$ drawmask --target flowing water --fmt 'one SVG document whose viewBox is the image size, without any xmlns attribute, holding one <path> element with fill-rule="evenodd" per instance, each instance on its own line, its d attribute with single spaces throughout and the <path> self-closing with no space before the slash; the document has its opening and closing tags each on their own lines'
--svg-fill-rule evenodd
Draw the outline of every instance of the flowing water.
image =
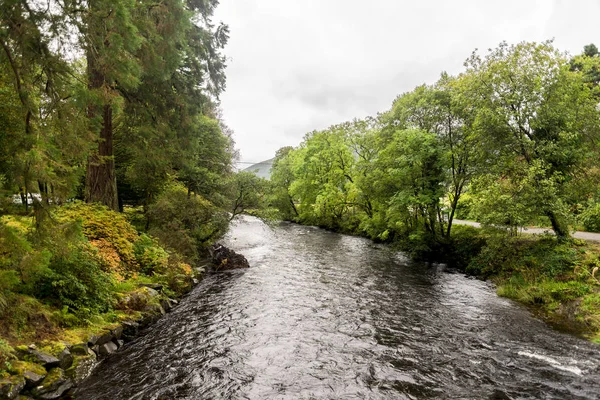
<svg viewBox="0 0 600 400">
<path fill-rule="evenodd" d="M 148 333 L 102 363 L 80 389 L 76 399 L 510 399 L 600 399 L 600 346 L 552 330 L 522 307 L 508 300 L 497 297 L 489 284 L 457 274 L 442 273 L 438 267 L 410 262 L 401 254 L 363 239 L 327 232 L 316 228 L 287 224 L 271 229 L 255 219 L 245 218 L 234 226 L 224 243 L 249 258 L 251 269 L 209 276 L 171 313 L 160 320 Z"/>
</svg>

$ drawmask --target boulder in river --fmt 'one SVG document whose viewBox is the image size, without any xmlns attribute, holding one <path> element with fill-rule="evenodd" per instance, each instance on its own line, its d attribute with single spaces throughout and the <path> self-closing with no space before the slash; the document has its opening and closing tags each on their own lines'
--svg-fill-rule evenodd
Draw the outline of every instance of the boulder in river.
<svg viewBox="0 0 600 400">
<path fill-rule="evenodd" d="M 100 346 L 99 351 L 100 355 L 105 356 L 106 356 L 115 352 L 118 348 L 117 344 L 111 341 Z"/>
<path fill-rule="evenodd" d="M 247 260 L 243 255 L 239 254 L 232 250 L 220 244 L 215 244 L 210 248 L 210 252 L 215 271 L 220 271 L 244 268 L 248 268 L 249 264 Z"/>
</svg>

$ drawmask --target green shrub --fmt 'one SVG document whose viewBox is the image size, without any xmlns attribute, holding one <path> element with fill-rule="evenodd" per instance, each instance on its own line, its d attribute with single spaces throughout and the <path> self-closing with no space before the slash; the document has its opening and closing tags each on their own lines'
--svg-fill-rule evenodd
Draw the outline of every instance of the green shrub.
<svg viewBox="0 0 600 400">
<path fill-rule="evenodd" d="M 521 263 L 528 269 L 539 271 L 539 273 L 551 278 L 572 270 L 576 263 L 578 258 L 578 254 L 577 249 L 573 247 L 571 243 L 562 244 L 558 243 L 554 236 L 545 236 L 536 241 L 528 243 L 523 252 Z"/>
<path fill-rule="evenodd" d="M 473 219 L 473 211 L 475 200 L 471 194 L 467 193 L 463 193 L 460 198 L 457 204 L 455 212 L 454 218 L 461 219 Z"/>
<path fill-rule="evenodd" d="M 12 222 L 10 226 L 0 221 L 0 312 L 10 293 L 11 292 L 30 294 L 36 292 L 36 283 L 41 277 L 47 273 L 51 253 L 43 248 L 38 248 L 34 250 L 34 246 L 26 237 L 26 229 L 21 229 Z"/>
<path fill-rule="evenodd" d="M 479 276 L 486 278 L 500 273 L 504 270 L 510 270 L 514 269 L 514 263 L 519 257 L 520 251 L 519 244 L 515 238 L 509 236 L 502 232 L 498 232 L 488 231 L 487 233 L 483 233 L 486 237 L 486 244 L 482 247 L 480 252 L 476 256 L 472 257 L 466 269 L 467 273 Z"/>
<path fill-rule="evenodd" d="M 579 216 L 581 224 L 583 225 L 586 231 L 593 232 L 600 232 L 600 203 L 593 203 L 586 208 Z"/>
<path fill-rule="evenodd" d="M 181 184 L 173 184 L 158 197 L 155 203 L 150 206 L 148 212 L 150 223 L 149 234 L 158 238 L 161 245 L 173 250 L 185 257 L 188 262 L 194 262 L 198 257 L 198 249 L 211 243 L 227 231 L 229 219 L 227 214 L 199 195 L 189 195 L 186 189 Z"/>
<path fill-rule="evenodd" d="M 420 261 L 441 261 L 440 256 L 444 252 L 443 243 L 438 242 L 432 234 L 421 229 L 418 229 L 402 236 L 398 235 L 395 239 L 400 249 L 409 255 L 412 259 Z"/>
<path fill-rule="evenodd" d="M 468 266 L 473 258 L 479 255 L 486 243 L 486 240 L 482 233 L 481 229 L 465 225 L 453 225 L 451 232 L 450 248 L 448 249 L 446 262 L 453 267 L 464 269 Z"/>
<path fill-rule="evenodd" d="M 137 271 L 138 267 L 132 244 L 138 239 L 138 233 L 128 221 L 125 215 L 115 212 L 99 204 L 88 204 L 80 202 L 75 202 L 65 206 L 56 208 L 54 213 L 58 222 L 67 222 L 80 221 L 82 228 L 82 232 L 87 239 L 100 250 L 100 254 L 105 263 L 111 266 L 110 270 Z"/>
<path fill-rule="evenodd" d="M 78 223 L 71 223 L 58 227 L 44 239 L 44 246 L 54 250 L 47 271 L 36 283 L 36 296 L 55 305 L 61 309 L 66 306 L 81 318 L 88 318 L 93 314 L 107 311 L 112 305 L 112 282 L 110 276 L 102 270 L 100 260 L 95 249 L 82 234 L 81 227 Z"/>
<path fill-rule="evenodd" d="M 0 340 L 0 371 L 4 369 L 7 369 L 8 365 L 6 364 L 8 363 L 12 360 L 16 359 L 16 358 L 14 354 L 14 350 L 5 340 L 1 339 Z M 0 378 L 2 378 L 1 374 Z"/>
<path fill-rule="evenodd" d="M 169 254 L 161 247 L 159 245 L 157 240 L 143 233 L 134 244 L 134 253 L 137 261 L 141 267 L 140 271 L 146 275 L 150 275 L 154 273 L 162 274 L 167 270 L 169 261 Z"/>
</svg>

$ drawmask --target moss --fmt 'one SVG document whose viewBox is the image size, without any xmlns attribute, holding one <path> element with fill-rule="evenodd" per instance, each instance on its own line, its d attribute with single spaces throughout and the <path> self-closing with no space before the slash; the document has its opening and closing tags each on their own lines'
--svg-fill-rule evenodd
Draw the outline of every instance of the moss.
<svg viewBox="0 0 600 400">
<path fill-rule="evenodd" d="M 63 341 L 42 341 L 41 346 L 39 350 L 45 353 L 57 356 L 66 348 L 70 345 L 70 343 Z"/>
<path fill-rule="evenodd" d="M 10 366 L 7 371 L 13 375 L 18 375 L 22 376 L 25 372 L 29 371 L 42 376 L 46 375 L 46 369 L 42 366 L 36 363 L 29 362 L 25 361 L 14 361 L 10 363 Z"/>
<path fill-rule="evenodd" d="M 59 385 L 64 381 L 65 377 L 65 371 L 60 368 L 54 368 L 50 370 L 41 384 L 38 388 L 40 392 L 52 391 L 56 389 L 58 385 Z"/>
</svg>

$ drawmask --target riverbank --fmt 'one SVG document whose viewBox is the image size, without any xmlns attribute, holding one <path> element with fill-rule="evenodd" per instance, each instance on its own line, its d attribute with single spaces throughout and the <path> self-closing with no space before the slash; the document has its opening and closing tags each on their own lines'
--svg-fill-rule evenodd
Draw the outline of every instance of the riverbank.
<svg viewBox="0 0 600 400">
<path fill-rule="evenodd" d="M 467 274 L 494 282 L 499 296 L 510 298 L 529 307 L 534 314 L 556 328 L 585 338 L 600 344 L 600 285 L 598 269 L 600 265 L 600 243 L 574 239 L 563 242 L 558 241 L 554 235 L 522 233 L 516 236 L 509 235 L 505 230 L 461 225 L 453 225 L 450 242 L 434 248 L 438 252 L 424 252 L 419 255 L 429 257 L 439 262 L 448 263 Z"/>
<path fill-rule="evenodd" d="M 522 234 L 518 236 L 508 236 L 502 231 L 475 228 L 457 227 L 463 234 L 456 235 L 459 239 L 455 241 L 455 251 L 460 252 L 462 246 L 470 246 L 474 243 L 478 243 L 479 250 L 473 252 L 464 259 L 462 267 L 467 273 L 491 280 L 496 284 L 498 295 L 512 299 L 528 306 L 539 317 L 558 329 L 584 337 L 600 344 L 600 275 L 598 271 L 600 264 L 600 243 L 575 239 L 561 243 L 552 235 Z"/>
<path fill-rule="evenodd" d="M 206 268 L 213 268 L 211 261 L 213 257 L 208 247 L 196 249 L 193 258 L 171 248 L 163 247 L 156 238 L 133 227 L 138 217 L 137 212 L 117 213 L 99 205 L 74 203 L 53 209 L 48 215 L 5 215 L 0 218 L 0 345 L 0 399 L 16 399 L 21 394 L 37 399 L 56 399 L 66 395 L 84 379 L 101 359 L 113 353 L 172 309 L 202 278 Z M 220 258 L 214 268 L 231 267 Z M 39 218 L 45 218 L 46 229 L 40 229 Z M 227 257 L 222 248 L 216 255 Z M 185 235 L 185 230 L 173 234 Z"/>
<path fill-rule="evenodd" d="M 4 368 L 0 373 L 0 399 L 20 399 L 24 398 L 45 399 L 56 399 L 66 397 L 85 379 L 102 359 L 117 351 L 126 343 L 134 339 L 179 303 L 179 299 L 185 295 L 198 281 L 195 274 L 190 274 L 190 284 L 186 289 L 167 296 L 168 289 L 159 284 L 126 282 L 137 287 L 129 292 L 120 292 L 119 311 L 96 316 L 92 324 L 63 329 L 59 325 L 49 327 L 53 331 L 44 335 L 38 335 L 36 340 L 16 340 L 4 343 Z M 24 328 L 31 329 L 37 328 L 36 323 Z"/>
</svg>

